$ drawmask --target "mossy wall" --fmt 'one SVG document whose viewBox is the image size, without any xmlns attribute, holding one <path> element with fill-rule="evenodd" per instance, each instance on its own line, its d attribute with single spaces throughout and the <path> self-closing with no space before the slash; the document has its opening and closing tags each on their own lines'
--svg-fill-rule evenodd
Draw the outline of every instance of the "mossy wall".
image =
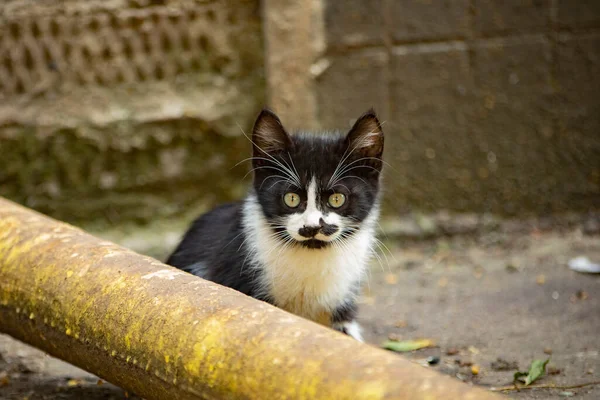
<svg viewBox="0 0 600 400">
<path fill-rule="evenodd" d="M 241 130 L 250 131 L 255 116 L 265 104 L 265 80 L 269 80 L 272 105 L 294 125 L 294 115 L 305 115 L 301 108 L 314 107 L 316 118 L 300 118 L 308 126 L 345 129 L 366 109 L 374 105 L 385 123 L 387 160 L 385 208 L 387 215 L 438 210 L 515 215 L 597 211 L 600 204 L 600 11 L 595 2 L 536 2 L 515 6 L 481 2 L 472 8 L 467 1 L 442 1 L 442 8 L 415 1 L 344 2 L 322 1 L 318 7 L 301 7 L 299 2 L 269 3 L 271 13 L 264 13 L 258 0 L 221 2 L 194 0 L 35 1 L 11 0 L 0 5 L 0 195 L 72 223 L 107 225 L 191 216 L 219 202 L 241 198 L 250 180 L 247 163 L 234 166 L 250 154 L 250 145 Z M 293 24 L 312 20 L 319 9 L 324 22 L 320 29 L 299 29 Z M 263 38 L 265 14 L 281 32 Z M 271 60 L 269 76 L 265 76 L 265 59 Z M 312 40 L 313 44 L 298 47 L 292 44 Z M 303 104 L 314 97 L 316 104 Z"/>
<path fill-rule="evenodd" d="M 247 164 L 233 167 L 248 154 L 250 146 L 241 131 L 250 129 L 254 118 L 264 103 L 264 80 L 261 27 L 258 1 L 207 2 L 203 1 L 93 1 L 8 1 L 0 7 L 0 195 L 63 220 L 78 223 L 118 224 L 125 221 L 143 222 L 153 219 L 174 216 L 242 195 L 248 182 L 242 179 L 248 170 Z"/>
</svg>

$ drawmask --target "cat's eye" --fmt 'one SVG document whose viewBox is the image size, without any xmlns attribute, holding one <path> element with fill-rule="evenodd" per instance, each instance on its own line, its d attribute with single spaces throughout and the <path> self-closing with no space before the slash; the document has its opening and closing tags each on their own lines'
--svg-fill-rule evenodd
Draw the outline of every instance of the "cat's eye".
<svg viewBox="0 0 600 400">
<path fill-rule="evenodd" d="M 345 203 L 346 199 L 345 195 L 341 193 L 335 193 L 331 195 L 330 194 L 328 201 L 329 205 L 334 208 L 338 208 L 342 206 Z"/>
<path fill-rule="evenodd" d="M 293 208 L 297 207 L 300 203 L 300 197 L 295 193 L 289 192 L 291 193 L 286 193 L 284 196 L 284 202 L 288 207 Z"/>
</svg>

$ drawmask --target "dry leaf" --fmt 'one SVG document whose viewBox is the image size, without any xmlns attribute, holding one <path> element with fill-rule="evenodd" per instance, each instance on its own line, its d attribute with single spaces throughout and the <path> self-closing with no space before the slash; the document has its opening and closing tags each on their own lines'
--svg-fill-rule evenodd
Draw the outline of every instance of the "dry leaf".
<svg viewBox="0 0 600 400">
<path fill-rule="evenodd" d="M 408 326 L 407 322 L 403 320 L 398 320 L 394 325 L 395 327 L 400 328 L 404 328 Z"/>
<path fill-rule="evenodd" d="M 398 282 L 398 278 L 397 274 L 389 273 L 390 274 L 386 274 L 385 279 L 386 283 L 392 285 L 397 283 Z"/>
<path fill-rule="evenodd" d="M 408 352 L 424 348 L 431 347 L 435 346 L 435 342 L 430 339 L 422 339 L 418 340 L 392 341 L 387 341 L 382 344 L 382 348 L 398 352 Z"/>
</svg>

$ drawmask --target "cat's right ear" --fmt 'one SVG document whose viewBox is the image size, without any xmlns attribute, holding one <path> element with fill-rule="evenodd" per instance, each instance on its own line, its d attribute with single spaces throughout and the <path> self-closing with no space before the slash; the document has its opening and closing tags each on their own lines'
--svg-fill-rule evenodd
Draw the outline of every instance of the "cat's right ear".
<svg viewBox="0 0 600 400">
<path fill-rule="evenodd" d="M 270 155 L 286 151 L 292 144 L 290 137 L 286 131 L 277 115 L 268 109 L 263 109 L 259 115 L 254 125 L 252 137 L 253 147 L 253 155 L 255 158 L 266 158 Z"/>
</svg>

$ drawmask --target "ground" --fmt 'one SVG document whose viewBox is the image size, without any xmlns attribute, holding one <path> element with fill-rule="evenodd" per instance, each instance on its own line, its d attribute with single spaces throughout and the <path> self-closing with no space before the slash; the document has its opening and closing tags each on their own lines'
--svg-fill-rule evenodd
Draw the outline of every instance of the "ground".
<svg viewBox="0 0 600 400">
<path fill-rule="evenodd" d="M 437 356 L 441 359 L 437 365 L 427 366 L 467 382 L 488 388 L 510 385 L 515 369 L 526 370 L 533 359 L 551 358 L 548 369 L 551 373 L 534 383 L 573 386 L 594 382 L 598 384 L 574 388 L 533 389 L 505 392 L 506 397 L 520 399 L 557 399 L 571 397 L 590 400 L 600 398 L 600 274 L 584 274 L 571 271 L 567 265 L 569 259 L 583 255 L 600 262 L 600 240 L 598 235 L 585 235 L 580 227 L 544 231 L 519 225 L 519 229 L 507 229 L 484 233 L 435 237 L 427 239 L 383 239 L 389 249 L 373 267 L 366 292 L 361 301 L 360 319 L 368 342 L 377 346 L 390 337 L 401 340 L 423 338 L 435 340 L 435 347 L 400 355 L 425 365 L 428 357 Z M 0 336 L 0 399 L 91 399 L 123 399 L 128 395 L 120 389 L 5 336 Z"/>
</svg>

